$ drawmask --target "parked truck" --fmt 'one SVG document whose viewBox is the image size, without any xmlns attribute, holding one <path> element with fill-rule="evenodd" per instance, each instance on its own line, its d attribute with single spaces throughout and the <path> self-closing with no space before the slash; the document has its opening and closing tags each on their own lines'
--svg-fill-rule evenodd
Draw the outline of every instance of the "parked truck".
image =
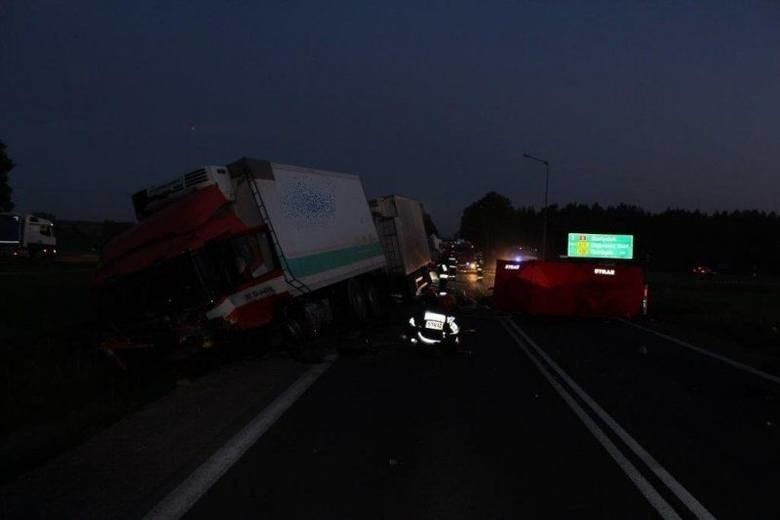
<svg viewBox="0 0 780 520">
<path fill-rule="evenodd" d="M 425 229 L 422 203 L 417 200 L 396 195 L 375 198 L 369 202 L 380 241 L 387 261 L 386 270 L 392 283 L 402 291 L 413 294 L 429 282 L 428 271 L 432 262 L 428 239 Z"/>
<path fill-rule="evenodd" d="M 341 314 L 345 319 L 362 320 L 369 314 L 380 312 L 376 285 L 387 265 L 359 176 L 243 158 L 225 166 L 205 166 L 172 181 L 140 191 L 132 197 L 139 223 L 107 244 L 93 283 L 106 325 L 116 332 L 103 346 L 110 348 L 171 344 L 201 347 L 213 345 L 237 333 L 270 326 L 298 338 L 314 335 Z"/>
<path fill-rule="evenodd" d="M 0 256 L 21 259 L 51 259 L 57 254 L 54 224 L 49 220 L 29 214 L 17 214 L 5 213 L 0 215 Z"/>
</svg>

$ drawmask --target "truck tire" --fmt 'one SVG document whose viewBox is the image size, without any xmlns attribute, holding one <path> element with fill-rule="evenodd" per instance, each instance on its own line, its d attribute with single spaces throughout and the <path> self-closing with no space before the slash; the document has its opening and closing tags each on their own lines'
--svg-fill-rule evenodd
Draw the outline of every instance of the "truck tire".
<svg viewBox="0 0 780 520">
<path fill-rule="evenodd" d="M 363 289 L 365 296 L 367 307 L 371 317 L 378 318 L 382 316 L 383 312 L 383 307 L 380 295 L 374 283 L 370 278 L 366 278 L 363 283 Z"/>
<path fill-rule="evenodd" d="M 357 322 L 362 322 L 366 319 L 368 311 L 366 298 L 360 284 L 357 279 L 353 278 L 347 281 L 346 286 L 346 296 L 350 317 Z"/>
<path fill-rule="evenodd" d="M 307 327 L 306 318 L 299 306 L 292 306 L 286 309 L 283 325 L 283 331 L 285 339 L 288 344 L 293 346 L 302 344 L 307 338 Z"/>
</svg>

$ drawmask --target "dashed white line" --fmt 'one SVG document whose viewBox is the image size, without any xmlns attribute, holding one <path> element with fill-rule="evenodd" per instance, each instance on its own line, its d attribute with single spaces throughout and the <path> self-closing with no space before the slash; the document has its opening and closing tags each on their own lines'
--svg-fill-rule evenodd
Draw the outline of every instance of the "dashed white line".
<svg viewBox="0 0 780 520">
<path fill-rule="evenodd" d="M 747 372 L 772 382 L 780 384 L 780 377 L 775 376 L 727 357 L 696 346 L 674 337 L 655 330 L 621 318 L 619 321 L 638 329 L 653 334 L 666 340 L 693 351 L 720 361 L 733 367 Z"/>
<path fill-rule="evenodd" d="M 178 519 L 188 512 L 198 499 L 206 493 L 250 447 L 256 443 L 260 438 L 331 365 L 336 359 L 335 355 L 329 357 L 323 362 L 312 367 L 272 402 L 237 434 L 218 450 L 151 510 L 145 516 L 145 520 L 169 520 Z"/>
<path fill-rule="evenodd" d="M 514 330 L 513 338 L 542 373 L 601 443 L 648 500 L 664 518 L 680 518 L 672 509 L 675 516 L 667 516 L 667 507 L 671 507 L 644 478 L 626 458 L 624 463 L 618 460 L 612 450 L 616 450 L 625 459 L 619 449 L 607 439 L 611 447 L 605 444 L 583 418 L 582 413 L 592 422 L 588 416 L 572 397 L 555 379 L 549 371 L 530 351 L 529 347 L 546 363 L 611 430 L 667 487 L 698 519 L 710 519 L 716 518 L 706 508 L 602 408 L 548 355 L 511 319 L 503 318 L 502 323 L 507 330 Z M 633 473 L 626 472 L 625 463 L 629 464 Z M 600 435 L 605 435 L 599 428 Z M 519 335 L 524 341 L 520 341 Z"/>
</svg>

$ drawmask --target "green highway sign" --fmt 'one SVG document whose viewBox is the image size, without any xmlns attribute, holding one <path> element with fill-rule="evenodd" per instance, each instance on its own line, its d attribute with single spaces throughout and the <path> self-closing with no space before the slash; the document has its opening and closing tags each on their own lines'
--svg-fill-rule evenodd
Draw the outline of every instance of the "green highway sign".
<svg viewBox="0 0 780 520">
<path fill-rule="evenodd" d="M 568 257 L 574 257 L 589 258 L 622 259 L 629 260 L 633 258 L 633 245 L 634 239 L 633 235 L 619 235 L 584 233 L 568 233 Z"/>
</svg>

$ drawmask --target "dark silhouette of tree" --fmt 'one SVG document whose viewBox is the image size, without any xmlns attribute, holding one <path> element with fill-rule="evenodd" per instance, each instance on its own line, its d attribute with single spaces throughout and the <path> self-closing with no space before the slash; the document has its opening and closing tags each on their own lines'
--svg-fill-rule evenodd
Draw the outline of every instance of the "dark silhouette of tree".
<svg viewBox="0 0 780 520">
<path fill-rule="evenodd" d="M 12 201 L 12 189 L 9 184 L 9 179 L 8 175 L 15 165 L 15 164 L 6 153 L 6 145 L 0 140 L 0 212 L 5 212 L 10 211 L 14 208 L 14 204 Z"/>
<path fill-rule="evenodd" d="M 650 213 L 635 205 L 621 204 L 604 208 L 600 205 L 568 204 L 564 206 L 549 206 L 548 243 L 552 257 L 566 254 L 567 234 L 581 232 L 631 234 L 635 236 L 635 259 L 645 264 L 649 270 L 688 271 L 696 264 L 704 264 L 721 273 L 780 273 L 780 217 L 774 212 L 764 212 L 755 210 L 707 213 L 675 208 L 658 213 Z M 492 251 L 504 246 L 539 247 L 544 213 L 534 208 L 513 208 L 508 198 L 496 193 L 490 193 L 465 209 L 461 221 L 460 235 L 476 243 L 489 257 Z"/>
<path fill-rule="evenodd" d="M 426 212 L 424 212 L 423 215 L 425 231 L 428 236 L 432 235 L 440 236 L 439 232 L 437 227 L 433 221 L 432 217 Z"/>
<path fill-rule="evenodd" d="M 515 218 L 515 212 L 510 200 L 506 197 L 495 192 L 489 192 L 481 199 L 464 209 L 461 220 L 459 236 L 474 243 L 477 247 L 486 251 L 501 245 L 509 239 L 505 228 L 512 225 Z"/>
</svg>

